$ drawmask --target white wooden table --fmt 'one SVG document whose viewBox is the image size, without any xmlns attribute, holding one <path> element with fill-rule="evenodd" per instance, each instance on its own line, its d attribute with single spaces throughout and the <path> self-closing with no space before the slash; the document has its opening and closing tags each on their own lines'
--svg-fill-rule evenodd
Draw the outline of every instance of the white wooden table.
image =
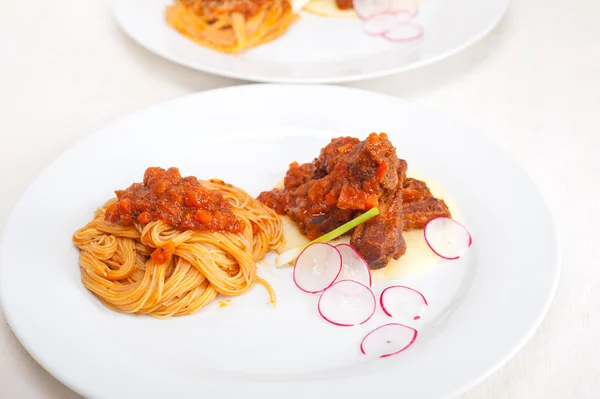
<svg viewBox="0 0 600 399">
<path fill-rule="evenodd" d="M 503 21 L 488 37 L 464 52 L 430 67 L 391 77 L 351 85 L 403 97 L 469 124 L 511 151 L 542 190 L 554 214 L 562 236 L 563 270 L 557 294 L 549 313 L 533 339 L 499 371 L 463 396 L 470 399 L 505 398 L 600 398 L 600 179 L 600 2 L 589 0 L 574 2 L 554 0 L 516 0 Z M 0 227 L 23 191 L 44 166 L 76 141 L 113 120 L 156 103 L 191 92 L 243 83 L 204 74 L 171 64 L 138 47 L 119 30 L 109 13 L 107 1 L 0 0 L 0 197 Z M 49 375 L 23 349 L 0 314 L 0 398 L 76 398 L 80 397 Z"/>
</svg>

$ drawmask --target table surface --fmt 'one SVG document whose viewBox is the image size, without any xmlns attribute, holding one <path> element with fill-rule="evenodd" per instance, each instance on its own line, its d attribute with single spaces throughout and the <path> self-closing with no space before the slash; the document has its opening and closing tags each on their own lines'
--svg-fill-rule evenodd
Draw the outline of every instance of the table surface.
<svg viewBox="0 0 600 399">
<path fill-rule="evenodd" d="M 396 76 L 349 85 L 404 98 L 465 122 L 513 153 L 543 192 L 559 227 L 563 251 L 562 275 L 550 312 L 531 341 L 501 369 L 461 398 L 600 398 L 600 264 L 600 214 L 595 198 L 600 196 L 600 83 L 600 2 L 589 0 L 570 2 L 555 0 L 515 0 L 503 21 L 485 39 L 463 52 L 436 64 Z M 138 47 L 118 29 L 109 12 L 107 1 L 63 0 L 59 2 L 0 0 L 0 49 L 4 50 L 0 63 L 0 226 L 4 223 L 16 201 L 35 176 L 62 151 L 91 132 L 116 119 L 162 101 L 190 93 L 244 82 L 203 74 L 170 63 Z M 0 311 L 0 398 L 80 398 L 40 367 L 19 344 Z"/>
</svg>

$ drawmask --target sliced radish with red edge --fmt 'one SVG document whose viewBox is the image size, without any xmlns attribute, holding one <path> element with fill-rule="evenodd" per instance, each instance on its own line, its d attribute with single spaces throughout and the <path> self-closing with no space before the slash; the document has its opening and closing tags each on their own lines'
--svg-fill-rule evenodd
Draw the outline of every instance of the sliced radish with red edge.
<svg viewBox="0 0 600 399">
<path fill-rule="evenodd" d="M 324 291 L 319 298 L 318 307 L 319 314 L 326 320 L 331 323 L 340 326 L 351 326 L 363 324 L 369 320 L 374 314 L 376 307 L 376 300 L 374 295 L 370 288 L 363 284 L 352 280 L 342 280 L 335 283 Z"/>
<path fill-rule="evenodd" d="M 439 256 L 445 259 L 452 260 L 458 259 L 472 244 L 472 237 L 466 228 L 458 222 L 450 218 L 442 217 L 438 217 L 428 222 L 424 228 L 424 237 L 431 250 Z"/>
<path fill-rule="evenodd" d="M 342 264 L 342 260 L 340 252 L 332 245 L 325 243 L 315 243 L 306 247 L 300 254 L 296 260 L 293 272 L 293 278 L 296 285 L 303 291 L 310 293 L 317 293 L 321 292 L 333 284 L 341 272 Z"/>
<path fill-rule="evenodd" d="M 390 11 L 391 5 L 391 0 L 353 0 L 353 7 L 356 12 L 360 18 L 364 19 L 368 19 L 377 15 Z"/>
<path fill-rule="evenodd" d="M 372 279 L 370 270 L 366 261 L 350 244 L 339 244 L 335 246 L 339 251 L 342 257 L 342 269 L 340 275 L 338 276 L 338 280 L 353 280 L 369 287 L 372 285 Z"/>
<path fill-rule="evenodd" d="M 368 333 L 363 339 L 360 345 L 361 352 L 366 355 L 383 358 L 398 354 L 409 348 L 416 340 L 418 333 L 414 328 L 398 323 L 390 323 L 381 326 Z"/>
<path fill-rule="evenodd" d="M 365 20 L 364 27 L 365 32 L 370 35 L 377 36 L 381 36 L 386 32 L 393 28 L 399 23 L 399 18 L 394 14 L 386 12 L 372 16 Z"/>
<path fill-rule="evenodd" d="M 424 34 L 424 30 L 422 26 L 409 22 L 405 22 L 397 25 L 383 34 L 385 38 L 393 42 L 404 43 L 414 41 L 422 38 Z"/>
<path fill-rule="evenodd" d="M 418 291 L 409 287 L 398 285 L 390 286 L 383 290 L 380 296 L 380 305 L 384 313 L 391 317 L 416 320 L 420 319 L 423 312 L 427 309 L 428 305 L 426 298 Z"/>
<path fill-rule="evenodd" d="M 418 14 L 418 10 L 416 8 L 414 9 L 405 9 L 395 10 L 391 12 L 395 15 L 397 21 L 404 22 L 410 21 L 411 20 L 415 18 Z"/>
</svg>

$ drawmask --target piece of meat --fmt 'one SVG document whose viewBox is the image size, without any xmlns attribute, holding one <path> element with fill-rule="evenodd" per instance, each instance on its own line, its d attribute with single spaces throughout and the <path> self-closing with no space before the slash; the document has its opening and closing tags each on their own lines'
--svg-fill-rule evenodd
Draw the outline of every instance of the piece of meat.
<svg viewBox="0 0 600 399">
<path fill-rule="evenodd" d="M 406 252 L 406 243 L 401 234 L 397 234 L 397 229 L 407 230 L 423 228 L 429 221 L 437 217 L 451 217 L 450 212 L 444 201 L 434 197 L 425 182 L 412 178 L 406 178 L 407 162 L 399 159 L 398 176 L 398 186 L 403 188 L 396 190 L 392 196 L 380 199 L 380 216 L 376 217 L 357 227 L 352 236 L 351 243 L 367 261 L 371 269 L 378 269 L 386 266 L 392 258 L 397 259 Z"/>
<path fill-rule="evenodd" d="M 427 186 L 425 182 L 411 178 L 407 178 L 403 184 L 403 208 L 404 230 L 421 229 L 431 220 L 438 217 L 451 217 L 451 213 L 443 200 L 435 198 Z"/>
<path fill-rule="evenodd" d="M 285 188 L 276 188 L 270 191 L 263 192 L 259 195 L 258 200 L 270 208 L 272 208 L 276 213 L 284 215 L 288 206 L 287 201 L 287 192 Z"/>
<path fill-rule="evenodd" d="M 406 251 L 406 243 L 402 236 L 403 226 L 403 191 L 402 189 L 407 165 L 404 160 L 400 160 L 397 170 L 398 185 L 395 188 L 380 198 L 379 209 L 381 214 L 358 226 L 353 232 L 350 244 L 360 253 L 367 262 L 371 269 L 379 269 L 385 267 L 392 258 L 399 259 Z"/>
<path fill-rule="evenodd" d="M 313 162 L 300 165 L 296 163 L 291 164 L 284 180 L 284 188 L 261 193 L 257 198 L 278 213 L 288 215 L 298 226 L 299 230 L 311 240 L 331 231 L 375 206 L 379 207 L 380 215 L 358 226 L 352 233 L 351 243 L 364 258 L 372 269 L 384 267 L 392 258 L 397 259 L 406 252 L 406 244 L 402 236 L 402 231 L 423 225 L 438 215 L 450 215 L 443 201 L 435 199 L 424 182 L 406 177 L 407 163 L 397 157 L 396 150 L 384 134 L 373 134 L 363 141 L 350 137 L 342 137 L 334 139 L 320 151 L 319 155 Z"/>
<path fill-rule="evenodd" d="M 319 156 L 313 162 L 315 173 L 318 177 L 323 177 L 333 172 L 337 161 L 345 154 L 351 151 L 354 146 L 359 144 L 361 142 L 357 138 L 347 137 L 340 137 L 332 140 L 328 145 L 321 149 Z"/>
<path fill-rule="evenodd" d="M 295 162 L 290 165 L 288 170 L 284 179 L 284 186 L 287 189 L 297 189 L 297 188 L 313 179 L 315 174 L 315 165 L 312 163 L 307 163 L 300 165 L 296 162 Z"/>
<path fill-rule="evenodd" d="M 431 197 L 418 201 L 408 203 L 403 206 L 404 216 L 404 230 L 420 229 L 424 228 L 427 223 L 433 219 L 440 217 L 451 217 L 451 214 L 447 206 L 443 200 Z"/>
<path fill-rule="evenodd" d="M 382 215 L 361 234 L 363 238 L 357 250 L 378 267 L 385 264 L 393 256 L 399 257 L 405 250 L 405 245 L 401 237 L 402 231 L 402 217 L 401 213 L 402 195 L 401 189 L 407 163 L 399 160 L 395 149 L 385 134 L 373 134 L 363 141 L 350 137 L 342 137 L 334 139 L 322 149 L 318 157 L 311 163 L 300 165 L 296 163 L 291 164 L 284 180 L 284 188 L 261 193 L 258 199 L 281 214 L 284 213 L 297 223 L 299 230 L 311 240 L 331 231 L 377 205 Z M 371 238 L 376 230 L 381 237 L 376 249 Z"/>
<path fill-rule="evenodd" d="M 428 197 L 433 197 L 430 191 L 425 182 L 412 178 L 405 178 L 403 185 L 403 199 L 405 203 L 407 203 L 421 200 Z"/>
</svg>

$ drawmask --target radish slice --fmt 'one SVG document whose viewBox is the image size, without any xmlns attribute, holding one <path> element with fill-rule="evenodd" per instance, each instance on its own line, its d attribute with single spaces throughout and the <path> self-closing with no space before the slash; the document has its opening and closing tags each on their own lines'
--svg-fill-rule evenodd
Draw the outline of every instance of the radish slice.
<svg viewBox="0 0 600 399">
<path fill-rule="evenodd" d="M 404 22 L 410 21 L 411 20 L 415 18 L 418 14 L 418 9 L 414 8 L 416 9 L 403 9 L 392 11 L 395 16 L 397 21 Z"/>
<path fill-rule="evenodd" d="M 423 312 L 427 309 L 428 305 L 426 298 L 418 291 L 412 288 L 404 286 L 397 285 L 388 287 L 382 291 L 380 298 L 380 305 L 384 313 L 391 317 L 402 318 L 408 318 L 414 320 L 420 319 Z"/>
<path fill-rule="evenodd" d="M 422 38 L 424 34 L 423 26 L 408 22 L 404 23 L 400 23 L 390 30 L 384 33 L 383 36 L 390 41 L 404 43 L 413 41 Z"/>
<path fill-rule="evenodd" d="M 370 288 L 358 282 L 351 280 L 342 280 L 337 282 L 325 290 L 319 298 L 318 307 L 319 314 L 326 320 L 331 323 L 340 326 L 352 326 L 362 324 L 368 321 L 374 314 L 376 307 L 376 300 L 374 295 Z"/>
<path fill-rule="evenodd" d="M 360 283 L 368 287 L 371 287 L 372 283 L 371 273 L 367 263 L 361 255 L 351 246 L 347 244 L 339 244 L 335 246 L 339 251 L 342 257 L 342 269 L 340 275 L 338 276 L 338 280 L 352 280 Z"/>
<path fill-rule="evenodd" d="M 368 333 L 363 339 L 360 345 L 360 349 L 363 354 L 383 358 L 391 356 L 402 352 L 411 346 L 416 340 L 418 333 L 414 328 L 397 323 L 391 323 L 380 326 Z"/>
<path fill-rule="evenodd" d="M 452 260 L 460 258 L 461 254 L 471 246 L 472 242 L 472 238 L 470 234 L 464 226 L 458 222 L 452 219 L 444 217 L 439 217 L 432 220 L 425 225 L 424 232 L 424 237 L 431 250 L 439 256 L 445 259 Z"/>
<path fill-rule="evenodd" d="M 356 12 L 360 18 L 364 19 L 368 19 L 377 15 L 390 11 L 391 4 L 390 0 L 353 0 L 353 7 Z"/>
<path fill-rule="evenodd" d="M 366 33 L 370 35 L 377 36 L 383 35 L 386 32 L 393 28 L 399 23 L 399 19 L 395 14 L 389 13 L 382 13 L 371 17 L 366 20 L 364 24 L 364 28 Z"/>
<path fill-rule="evenodd" d="M 310 293 L 318 293 L 331 286 L 341 272 L 342 264 L 342 260 L 340 252 L 332 245 L 325 243 L 315 243 L 306 247 L 300 254 L 296 260 L 293 275 L 295 284 L 303 291 Z"/>
</svg>

